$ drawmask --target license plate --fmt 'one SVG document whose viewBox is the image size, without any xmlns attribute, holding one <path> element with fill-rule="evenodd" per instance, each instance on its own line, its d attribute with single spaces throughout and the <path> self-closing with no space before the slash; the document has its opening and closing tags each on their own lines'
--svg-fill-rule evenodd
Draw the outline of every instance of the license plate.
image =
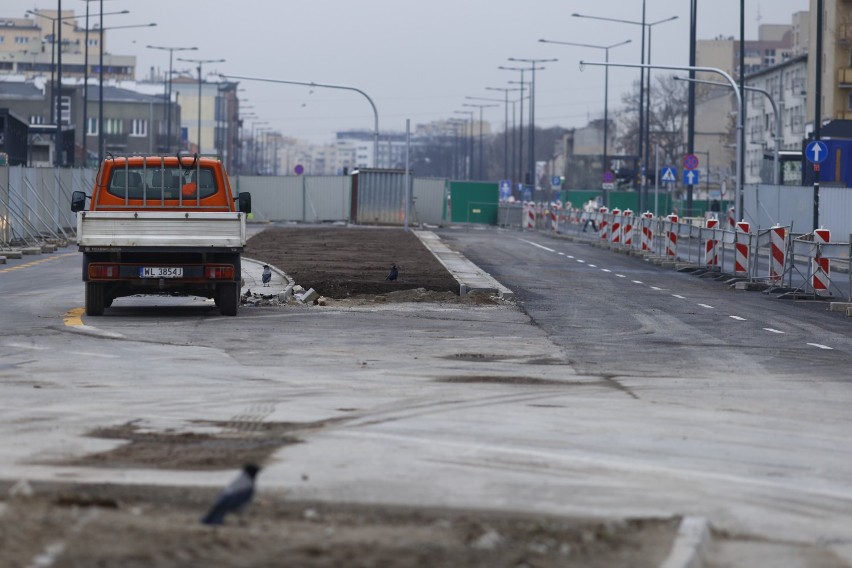
<svg viewBox="0 0 852 568">
<path fill-rule="evenodd" d="M 183 277 L 183 267 L 140 267 L 139 272 L 139 276 L 142 278 L 179 278 Z"/>
</svg>

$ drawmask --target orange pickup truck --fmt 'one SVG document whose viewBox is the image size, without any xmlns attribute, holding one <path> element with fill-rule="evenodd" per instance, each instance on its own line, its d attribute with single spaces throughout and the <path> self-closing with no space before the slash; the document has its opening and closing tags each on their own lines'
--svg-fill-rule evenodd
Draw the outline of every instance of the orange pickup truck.
<svg viewBox="0 0 852 568">
<path fill-rule="evenodd" d="M 81 191 L 72 192 L 71 210 L 77 213 L 77 244 L 83 255 L 82 277 L 85 284 L 85 309 L 88 316 L 99 316 L 118 298 L 138 294 L 192 295 L 213 299 L 221 314 L 230 316 L 237 315 L 241 280 L 241 255 L 246 243 L 245 218 L 251 211 L 251 196 L 247 192 L 234 196 L 225 168 L 218 158 L 181 155 L 108 157 L 100 167 L 91 196 Z"/>
</svg>

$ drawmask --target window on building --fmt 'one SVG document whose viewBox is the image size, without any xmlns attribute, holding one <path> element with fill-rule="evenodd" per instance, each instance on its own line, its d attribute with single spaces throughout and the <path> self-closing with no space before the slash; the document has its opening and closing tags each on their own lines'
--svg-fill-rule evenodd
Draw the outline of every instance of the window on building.
<svg viewBox="0 0 852 568">
<path fill-rule="evenodd" d="M 121 119 L 110 118 L 112 119 L 106 119 L 104 125 L 104 132 L 109 135 L 116 134 L 122 134 L 123 130 L 123 125 Z"/>
<path fill-rule="evenodd" d="M 148 125 L 147 120 L 141 119 L 133 119 L 131 123 L 131 129 L 130 136 L 141 137 L 147 136 L 147 129 Z"/>
<path fill-rule="evenodd" d="M 5 42 L 5 36 L 0 35 L 0 44 L 6 43 Z"/>
<path fill-rule="evenodd" d="M 66 125 L 70 125 L 71 121 L 71 96 L 61 96 L 58 100 L 58 113 L 59 119 L 61 124 Z"/>
<path fill-rule="evenodd" d="M 88 42 L 88 46 L 91 47 L 96 47 L 98 44 L 98 39 L 96 38 L 89 38 Z"/>
<path fill-rule="evenodd" d="M 99 135 L 98 124 L 98 119 L 95 117 L 89 117 L 86 130 L 86 135 Z"/>
<path fill-rule="evenodd" d="M 29 124 L 35 125 L 44 124 L 46 123 L 45 117 L 40 115 L 31 115 L 29 118 Z"/>
<path fill-rule="evenodd" d="M 28 37 L 24 36 L 16 36 L 15 39 L 15 44 L 27 44 L 28 42 Z"/>
</svg>

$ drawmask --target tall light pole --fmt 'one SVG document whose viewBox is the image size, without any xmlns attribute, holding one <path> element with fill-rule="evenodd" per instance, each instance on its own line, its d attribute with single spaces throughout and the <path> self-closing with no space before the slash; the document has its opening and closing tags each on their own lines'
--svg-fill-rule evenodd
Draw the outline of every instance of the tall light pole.
<svg viewBox="0 0 852 568">
<path fill-rule="evenodd" d="M 508 165 L 509 161 L 508 139 L 509 135 L 508 122 L 509 92 L 521 90 L 518 88 L 506 88 L 486 87 L 485 90 L 499 91 L 504 92 L 504 103 L 505 107 L 504 128 L 504 179 L 509 179 L 509 169 Z"/>
<path fill-rule="evenodd" d="M 463 103 L 462 106 L 479 108 L 480 117 L 479 124 L 479 174 L 478 178 L 481 182 L 484 178 L 483 171 L 483 109 L 496 107 L 499 105 L 491 104 L 483 104 Z"/>
<path fill-rule="evenodd" d="M 559 59 L 547 59 L 541 58 L 537 59 L 529 58 L 508 58 L 509 61 L 530 64 L 530 69 L 532 73 L 530 84 L 530 122 L 529 155 L 530 181 L 534 188 L 536 184 L 534 180 L 535 174 L 535 159 L 534 155 L 535 141 L 535 71 L 538 69 L 546 69 L 543 67 L 537 67 L 537 64 L 542 63 L 557 62 Z"/>
<path fill-rule="evenodd" d="M 104 49 L 104 37 L 103 32 L 109 30 L 148 27 L 154 27 L 158 25 L 154 22 L 146 24 L 118 26 L 103 28 L 103 16 L 108 14 L 103 14 L 103 0 L 99 0 L 101 5 L 100 24 L 97 29 L 99 34 L 99 90 L 98 135 L 98 159 L 100 164 L 103 161 L 105 153 L 104 122 L 104 94 L 103 90 L 104 82 L 104 67 L 103 63 Z"/>
<path fill-rule="evenodd" d="M 650 27 L 679 18 L 675 16 L 649 23 L 646 22 L 646 0 L 642 1 L 642 21 L 637 21 L 586 15 L 573 13 L 572 17 L 582 18 L 628 24 L 641 26 L 642 33 L 641 46 L 640 89 L 638 149 L 637 158 L 641 163 L 640 167 L 644 170 L 647 164 L 646 129 L 650 132 L 648 126 L 650 119 L 645 114 L 650 108 L 650 97 L 646 90 L 645 82 L 646 68 L 648 72 L 648 89 L 650 89 L 650 67 L 644 67 L 646 60 L 645 35 L 646 28 L 650 37 Z M 644 173 L 640 188 L 640 208 L 647 208 L 647 184 Z M 647 61 L 650 66 L 650 38 L 648 45 Z"/>
<path fill-rule="evenodd" d="M 604 113 L 603 166 L 603 175 L 610 171 L 609 157 L 608 152 L 608 129 L 609 125 L 608 112 L 608 95 L 609 73 L 609 67 L 605 67 L 605 88 Z M 558 41 L 542 39 L 538 42 L 604 50 L 605 54 L 605 62 L 609 62 L 609 50 L 616 47 L 631 43 L 632 40 L 628 39 L 624 41 L 606 46 L 594 45 L 570 42 Z M 608 193 L 606 189 L 603 192 L 603 204 L 608 207 Z"/>
<path fill-rule="evenodd" d="M 198 49 L 197 47 L 176 47 L 148 45 L 146 47 L 150 49 L 164 50 L 169 52 L 169 67 L 167 84 L 165 97 L 166 105 L 167 139 L 166 137 L 166 152 L 170 154 L 172 146 L 172 123 L 171 110 L 172 84 L 173 62 L 173 56 L 175 51 L 194 51 Z"/>
<path fill-rule="evenodd" d="M 89 5 L 92 2 L 101 0 L 82 0 L 86 2 L 85 29 L 84 44 L 85 42 L 84 60 L 83 105 L 83 122 L 82 143 L 84 166 L 88 159 L 88 93 L 89 71 L 89 35 L 90 31 L 89 18 L 90 14 Z M 102 15 L 108 15 L 129 14 L 129 9 L 116 12 L 107 12 Z"/>
<path fill-rule="evenodd" d="M 469 129 L 466 128 L 467 141 L 465 154 L 467 158 L 465 166 L 465 176 L 468 181 L 472 178 L 472 173 L 473 169 L 472 165 L 473 159 L 473 119 L 474 111 L 457 110 L 453 113 L 460 114 L 467 114 L 469 121 Z"/>
<path fill-rule="evenodd" d="M 504 101 L 497 99 L 482 97 L 478 97 L 466 96 L 465 99 L 470 100 L 478 100 L 495 102 L 499 103 L 503 103 Z M 505 104 L 506 104 L 505 110 L 504 127 L 508 133 L 508 93 L 507 91 Z M 504 179 L 508 176 L 508 172 L 507 153 L 504 153 Z M 504 142 L 508 143 L 507 142 L 507 138 L 508 137 L 504 136 Z M 504 144 L 504 149 L 508 147 Z"/>
<path fill-rule="evenodd" d="M 178 58 L 179 61 L 194 63 L 197 65 L 198 77 L 198 101 L 197 124 L 197 141 L 198 145 L 197 149 L 199 154 L 202 154 L 201 131 L 201 117 L 202 95 L 202 85 L 203 81 L 202 72 L 202 65 L 208 63 L 220 63 L 225 62 L 225 59 L 198 59 Z"/>
<path fill-rule="evenodd" d="M 520 107 L 519 126 L 519 141 L 518 145 L 519 169 L 519 179 L 520 183 L 524 184 L 526 180 L 524 178 L 523 147 L 523 103 Z M 525 88 L 524 83 L 524 72 L 534 70 L 530 68 L 499 66 L 498 69 L 502 70 L 519 71 L 521 75 L 520 80 L 521 101 L 525 98 L 524 93 Z M 509 81 L 510 84 L 517 84 L 518 82 Z M 544 69 L 543 67 L 538 69 Z"/>
<path fill-rule="evenodd" d="M 265 82 L 280 84 L 299 85 L 314 88 L 325 88 L 352 91 L 357 92 L 367 99 L 372 108 L 374 116 L 374 146 L 373 167 L 378 167 L 379 118 L 376 105 L 366 92 L 360 89 L 354 87 L 330 84 L 324 84 L 312 82 L 304 82 L 292 81 L 230 75 L 219 75 L 225 78 Z"/>
</svg>

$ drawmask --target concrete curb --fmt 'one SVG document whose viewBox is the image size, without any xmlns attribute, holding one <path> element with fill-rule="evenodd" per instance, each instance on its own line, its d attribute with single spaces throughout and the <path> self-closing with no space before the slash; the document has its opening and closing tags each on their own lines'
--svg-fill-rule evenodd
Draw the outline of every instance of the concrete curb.
<svg viewBox="0 0 852 568">
<path fill-rule="evenodd" d="M 450 273 L 459 282 L 460 296 L 465 296 L 471 293 L 482 292 L 497 295 L 503 299 L 510 299 L 514 297 L 514 293 L 461 254 L 452 250 L 434 233 L 430 231 L 413 231 L 423 244 Z"/>
<path fill-rule="evenodd" d="M 701 568 L 704 564 L 708 546 L 711 540 L 710 526 L 706 518 L 700 517 L 684 517 L 680 524 L 677 536 L 668 556 L 659 568 Z"/>
</svg>

